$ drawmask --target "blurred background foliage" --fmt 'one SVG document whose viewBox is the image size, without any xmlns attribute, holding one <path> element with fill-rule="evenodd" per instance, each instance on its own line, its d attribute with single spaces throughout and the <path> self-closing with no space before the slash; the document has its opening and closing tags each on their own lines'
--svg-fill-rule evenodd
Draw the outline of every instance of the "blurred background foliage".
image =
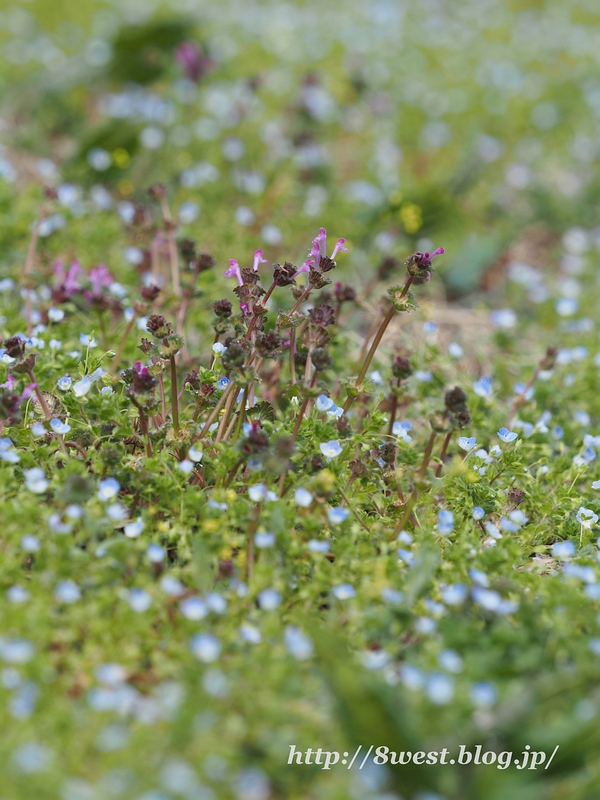
<svg viewBox="0 0 600 800">
<path fill-rule="evenodd" d="M 598 175 L 600 88 L 597 65 L 600 40 L 600 14 L 594 1 L 463 0 L 459 2 L 379 0 L 358 4 L 343 2 L 153 2 L 80 2 L 76 7 L 34 0 L 4 5 L 0 19 L 0 67 L 2 138 L 13 165 L 21 165 L 28 177 L 51 181 L 54 164 L 62 179 L 85 188 L 102 185 L 124 200 L 144 200 L 147 185 L 164 181 L 176 201 L 183 225 L 223 259 L 261 238 L 275 260 L 279 251 L 300 252 L 308 229 L 320 224 L 352 239 L 354 269 L 374 269 L 386 254 L 398 255 L 443 242 L 448 252 L 442 275 L 450 297 L 464 296 L 486 286 L 486 277 L 514 243 L 546 230 L 550 242 L 571 225 L 600 226 Z"/>
</svg>

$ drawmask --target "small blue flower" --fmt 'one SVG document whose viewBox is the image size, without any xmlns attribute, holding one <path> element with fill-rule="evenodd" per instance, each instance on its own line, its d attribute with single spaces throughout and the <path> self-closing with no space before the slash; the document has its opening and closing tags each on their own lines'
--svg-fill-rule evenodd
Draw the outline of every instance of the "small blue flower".
<svg viewBox="0 0 600 800">
<path fill-rule="evenodd" d="M 576 553 L 576 548 L 573 542 L 569 541 L 561 541 L 554 544 L 552 548 L 552 555 L 556 558 L 560 559 L 564 559 L 572 557 Z"/>
<path fill-rule="evenodd" d="M 485 515 L 485 511 L 482 507 L 476 506 L 475 508 L 474 506 L 472 513 L 473 519 L 477 521 L 482 519 Z"/>
<path fill-rule="evenodd" d="M 454 516 L 452 512 L 442 508 L 438 513 L 437 520 L 437 527 L 438 531 L 441 536 L 448 536 L 452 531 L 454 527 Z"/>
<path fill-rule="evenodd" d="M 413 427 L 409 421 L 395 421 L 392 427 L 392 434 L 402 441 L 408 443 L 412 442 L 412 438 L 407 432 Z"/>
<path fill-rule="evenodd" d="M 460 448 L 468 452 L 472 450 L 477 446 L 477 442 L 475 437 L 460 437 L 458 440 L 458 444 Z"/>
<path fill-rule="evenodd" d="M 335 597 L 339 600 L 345 600 L 354 598 L 356 596 L 356 592 L 354 588 L 351 584 L 345 584 L 337 585 L 332 588 L 332 591 Z"/>
<path fill-rule="evenodd" d="M 342 448 L 338 440 L 332 440 L 320 444 L 320 451 L 328 460 L 335 457 L 339 456 L 342 452 Z"/>
<path fill-rule="evenodd" d="M 509 431 L 507 428 L 503 427 L 496 433 L 503 442 L 508 443 L 515 441 L 518 437 L 518 433 Z"/>
<path fill-rule="evenodd" d="M 98 494 L 98 499 L 104 502 L 114 498 L 118 493 L 120 489 L 120 484 L 115 478 L 107 478 L 99 483 L 97 495 Z"/>
<path fill-rule="evenodd" d="M 598 522 L 599 516 L 592 510 L 581 506 L 577 513 L 576 518 L 583 528 L 589 529 Z"/>
<path fill-rule="evenodd" d="M 323 394 L 318 396 L 315 404 L 318 411 L 321 412 L 325 412 L 329 410 L 334 406 L 334 402 L 331 398 Z"/>
<path fill-rule="evenodd" d="M 306 489 L 300 486 L 296 491 L 294 497 L 296 504 L 301 507 L 308 507 L 312 504 L 313 500 L 313 495 Z"/>
<path fill-rule="evenodd" d="M 558 441 L 564 437 L 564 430 L 559 426 L 554 426 L 551 433 L 553 439 Z"/>
<path fill-rule="evenodd" d="M 281 602 L 281 594 L 276 590 L 272 588 L 267 588 L 260 592 L 257 599 L 261 609 L 268 611 L 273 610 L 279 606 Z"/>
<path fill-rule="evenodd" d="M 50 426 L 55 433 L 59 435 L 64 435 L 68 433 L 71 429 L 71 427 L 68 423 L 64 422 L 57 418 L 53 418 L 50 422 Z"/>
<path fill-rule="evenodd" d="M 222 391 L 226 389 L 231 381 L 226 377 L 221 377 L 223 378 L 220 378 L 217 384 L 218 389 Z"/>
<path fill-rule="evenodd" d="M 275 536 L 272 532 L 256 533 L 254 539 L 256 547 L 260 549 L 272 547 L 275 543 Z"/>
<path fill-rule="evenodd" d="M 72 378 L 66 375 L 58 379 L 57 384 L 59 389 L 63 391 L 67 391 L 71 387 L 72 383 Z"/>
<path fill-rule="evenodd" d="M 454 584 L 446 587 L 441 593 L 442 599 L 447 605 L 453 606 L 462 604 L 466 598 L 468 593 L 466 587 L 462 584 Z"/>
<path fill-rule="evenodd" d="M 84 377 L 74 384 L 73 385 L 73 391 L 76 397 L 82 397 L 86 395 L 90 390 L 92 388 L 93 382 L 88 376 L 84 376 Z"/>
<path fill-rule="evenodd" d="M 490 377 L 483 377 L 473 383 L 473 389 L 476 395 L 480 397 L 490 397 L 492 394 L 492 383 Z"/>
<path fill-rule="evenodd" d="M 343 523 L 347 519 L 349 515 L 349 511 L 342 507 L 336 507 L 328 510 L 328 516 L 329 520 L 332 525 L 338 525 Z"/>
<path fill-rule="evenodd" d="M 56 307 L 51 307 L 48 311 L 48 317 L 51 321 L 56 322 L 60 322 L 64 318 L 65 314 L 63 310 L 55 308 Z"/>
</svg>

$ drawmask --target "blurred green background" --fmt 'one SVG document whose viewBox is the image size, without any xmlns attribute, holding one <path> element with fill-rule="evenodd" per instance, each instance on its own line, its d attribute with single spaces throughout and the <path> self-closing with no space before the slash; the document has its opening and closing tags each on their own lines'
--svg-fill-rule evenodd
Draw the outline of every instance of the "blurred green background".
<svg viewBox="0 0 600 800">
<path fill-rule="evenodd" d="M 32 2 L 4 3 L 0 15 L 0 121 L 3 149 L 0 173 L 6 180 L 68 184 L 61 200 L 70 213 L 85 215 L 87 203 L 111 203 L 102 186 L 116 201 L 144 201 L 148 185 L 158 180 L 167 184 L 184 230 L 224 259 L 262 243 L 270 259 L 305 248 L 308 231 L 322 225 L 351 240 L 355 270 L 375 269 L 383 257 L 444 244 L 448 253 L 442 272 L 450 298 L 496 283 L 511 245 L 522 244 L 530 262 L 542 259 L 566 227 L 599 225 L 598 155 L 600 16 L 596 0 L 525 0 L 317 2 L 103 2 Z"/>
</svg>

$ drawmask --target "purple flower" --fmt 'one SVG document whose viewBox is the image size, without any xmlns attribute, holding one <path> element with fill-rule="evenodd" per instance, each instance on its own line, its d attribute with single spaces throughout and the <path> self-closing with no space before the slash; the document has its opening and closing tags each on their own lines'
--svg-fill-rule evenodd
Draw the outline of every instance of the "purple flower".
<svg viewBox="0 0 600 800">
<path fill-rule="evenodd" d="M 187 77 L 194 82 L 198 82 L 202 76 L 212 65 L 211 59 L 204 56 L 203 51 L 199 44 L 187 41 L 179 45 L 175 52 L 175 58 Z"/>
<path fill-rule="evenodd" d="M 294 276 L 295 279 L 299 274 L 304 273 L 308 273 L 314 264 L 314 259 L 307 259 L 301 266 L 297 271 Z"/>
<path fill-rule="evenodd" d="M 264 252 L 260 249 L 255 252 L 253 266 L 253 271 L 258 271 L 259 264 L 263 263 L 267 263 L 267 259 L 262 258 Z"/>
<path fill-rule="evenodd" d="M 63 291 L 68 299 L 82 289 L 79 283 L 79 277 L 82 272 L 79 260 L 74 260 L 68 270 L 65 270 L 63 262 L 58 259 L 55 264 L 54 275 L 55 273 L 55 288 Z"/>
<path fill-rule="evenodd" d="M 113 279 L 110 273 L 104 264 L 101 264 L 96 267 L 91 269 L 89 274 L 89 278 L 92 286 L 91 295 L 92 298 L 97 298 L 101 296 L 103 288 L 107 288 L 113 283 Z M 90 294 L 86 292 L 86 296 Z"/>
<path fill-rule="evenodd" d="M 240 269 L 238 262 L 234 259 L 230 259 L 230 266 L 224 273 L 224 277 L 228 278 L 236 277 L 239 286 L 244 286 L 243 282 Z"/>
<path fill-rule="evenodd" d="M 337 241 L 331 256 L 331 259 L 334 260 L 338 252 L 348 252 L 348 248 L 345 245 L 345 239 L 340 237 Z"/>
</svg>

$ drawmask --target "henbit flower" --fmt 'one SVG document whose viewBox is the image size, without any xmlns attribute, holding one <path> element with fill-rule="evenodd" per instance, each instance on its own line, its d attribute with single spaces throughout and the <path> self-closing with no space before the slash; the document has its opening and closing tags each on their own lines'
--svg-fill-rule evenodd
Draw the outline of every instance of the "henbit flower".
<svg viewBox="0 0 600 800">
<path fill-rule="evenodd" d="M 349 250 L 345 245 L 346 240 L 343 238 L 337 239 L 337 241 L 331 256 L 331 259 L 334 260 L 338 252 L 348 252 Z"/>
<path fill-rule="evenodd" d="M 501 427 L 497 433 L 498 436 L 503 442 L 508 443 L 515 441 L 518 437 L 518 433 L 510 431 L 505 427 Z"/>
<path fill-rule="evenodd" d="M 259 268 L 259 264 L 263 263 L 267 263 L 267 259 L 263 259 L 263 251 L 259 249 L 255 252 L 253 264 L 253 270 L 257 272 Z"/>
<path fill-rule="evenodd" d="M 69 268 L 66 272 L 62 261 L 58 260 L 55 265 L 54 273 L 55 275 L 55 288 L 61 290 L 63 294 L 68 299 L 78 292 L 81 288 L 79 281 L 79 277 L 82 272 L 79 260 L 74 260 Z"/>
<path fill-rule="evenodd" d="M 198 43 L 190 41 L 184 41 L 175 49 L 175 58 L 188 79 L 196 83 L 201 79 L 204 73 L 208 71 L 212 67 L 213 63 L 211 59 L 204 55 L 202 48 Z"/>
<path fill-rule="evenodd" d="M 304 273 L 309 273 L 315 262 L 312 258 L 306 260 L 296 272 L 293 277 L 296 278 L 299 274 Z"/>
<path fill-rule="evenodd" d="M 90 270 L 89 277 L 92 288 L 91 293 L 87 291 L 86 296 L 89 299 L 98 298 L 102 296 L 103 292 L 103 288 L 108 288 L 114 282 L 111 274 L 103 263 Z"/>
<path fill-rule="evenodd" d="M 577 521 L 581 524 L 582 528 L 589 529 L 598 522 L 599 516 L 592 510 L 581 506 L 578 511 L 576 517 Z"/>
<path fill-rule="evenodd" d="M 244 284 L 241 275 L 241 271 L 238 262 L 234 259 L 230 259 L 230 266 L 224 273 L 224 277 L 229 278 L 236 277 L 239 286 L 243 286 Z"/>
</svg>

